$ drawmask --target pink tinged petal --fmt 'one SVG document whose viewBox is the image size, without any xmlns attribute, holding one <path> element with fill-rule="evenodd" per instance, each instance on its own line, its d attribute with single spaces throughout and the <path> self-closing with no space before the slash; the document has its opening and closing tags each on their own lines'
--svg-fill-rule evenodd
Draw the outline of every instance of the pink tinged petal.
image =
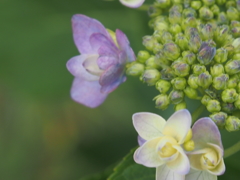
<svg viewBox="0 0 240 180">
<path fill-rule="evenodd" d="M 100 69 L 97 63 L 97 60 L 98 56 L 92 56 L 88 57 L 83 63 L 83 66 L 89 73 L 94 75 L 99 76 L 103 73 L 103 70 Z"/>
<path fill-rule="evenodd" d="M 144 112 L 139 112 L 141 113 L 136 113 L 132 116 L 133 122 L 133 124 L 136 130 L 141 137 L 146 140 L 150 140 L 150 139 L 163 136 L 162 134 L 162 130 L 166 122 L 162 117 L 156 114 L 152 113 Z"/>
<path fill-rule="evenodd" d="M 73 76 L 77 77 L 78 78 L 84 79 L 88 81 L 94 81 L 99 80 L 99 76 L 94 75 L 88 72 L 83 65 L 84 61 L 88 59 L 97 59 L 98 57 L 98 55 L 88 55 L 84 54 L 82 55 L 76 56 L 70 59 L 67 63 L 67 68 Z"/>
<path fill-rule="evenodd" d="M 186 175 L 185 180 L 217 180 L 217 176 L 209 173 L 210 172 L 204 171 L 200 171 L 191 169 L 189 173 Z"/>
<path fill-rule="evenodd" d="M 163 130 L 163 134 L 166 135 L 170 136 L 174 138 L 178 141 L 179 144 L 181 144 L 183 143 L 188 132 L 190 128 L 191 124 L 191 116 L 188 110 L 184 109 L 176 112 L 168 119 L 165 125 Z"/>
<path fill-rule="evenodd" d="M 192 128 L 193 134 L 193 139 L 195 143 L 195 149 L 199 149 L 204 148 L 208 145 L 206 144 L 209 143 L 215 144 L 222 148 L 223 149 L 222 143 L 221 140 L 221 136 L 218 128 L 214 122 L 209 118 L 205 117 L 200 119 L 194 124 Z"/>
<path fill-rule="evenodd" d="M 118 60 L 119 59 L 113 56 L 102 56 L 97 59 L 97 63 L 100 69 L 105 70 L 111 66 L 117 64 Z"/>
<path fill-rule="evenodd" d="M 132 8 L 137 8 L 141 6 L 144 2 L 146 0 L 120 0 L 121 3 L 126 6 Z"/>
<path fill-rule="evenodd" d="M 117 29 L 116 32 L 116 38 L 121 51 L 125 52 L 128 63 L 129 62 L 135 61 L 136 59 L 135 55 L 131 47 L 130 48 L 130 44 L 129 41 L 127 37 L 122 31 Z"/>
<path fill-rule="evenodd" d="M 147 167 L 156 167 L 162 165 L 164 162 L 160 160 L 157 150 L 157 145 L 159 141 L 162 138 L 156 138 L 151 140 L 150 140 L 145 143 L 135 151 L 134 156 L 134 158 L 135 162 L 143 165 Z"/>
<path fill-rule="evenodd" d="M 156 168 L 156 180 L 182 180 L 186 179 L 184 177 L 186 176 L 178 174 L 174 171 L 170 169 L 169 169 L 167 165 L 163 165 Z"/>
<path fill-rule="evenodd" d="M 103 103 L 106 98 L 108 94 L 101 93 L 100 90 L 101 86 L 99 85 L 98 81 L 86 81 L 82 79 L 75 78 L 72 85 L 71 92 L 71 96 L 73 100 L 88 107 L 93 108 L 97 107 L 98 106 Z"/>
<path fill-rule="evenodd" d="M 88 54 L 97 53 L 96 49 L 93 49 L 90 43 L 90 36 L 94 33 L 98 33 L 102 34 L 107 37 L 110 37 L 109 33 L 107 31 L 103 25 L 98 21 L 94 19 L 88 17 L 84 15 L 78 14 L 77 14 L 72 17 L 72 21 L 73 35 L 74 41 L 80 53 L 84 54 Z"/>
<path fill-rule="evenodd" d="M 183 150 L 181 146 L 175 145 L 176 146 L 172 146 L 178 151 L 178 157 L 173 161 L 167 163 L 168 168 L 172 170 L 178 174 L 184 175 L 188 173 L 190 169 L 190 164 L 188 158 Z"/>
<path fill-rule="evenodd" d="M 138 135 L 138 142 L 139 146 L 142 146 L 146 141 L 146 140 L 142 138 L 142 137 Z"/>
</svg>

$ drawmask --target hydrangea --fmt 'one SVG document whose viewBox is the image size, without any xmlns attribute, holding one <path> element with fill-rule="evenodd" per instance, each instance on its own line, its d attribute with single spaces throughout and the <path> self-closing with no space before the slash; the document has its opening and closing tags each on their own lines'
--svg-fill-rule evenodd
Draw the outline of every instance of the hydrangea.
<svg viewBox="0 0 240 180">
<path fill-rule="evenodd" d="M 146 0 L 120 0 L 121 3 L 126 6 L 132 8 L 137 8 L 141 6 L 144 2 Z"/>
<path fill-rule="evenodd" d="M 81 14 L 77 14 L 72 17 L 73 38 L 78 50 L 81 54 L 70 59 L 67 63 L 67 68 L 74 77 L 74 79 L 71 90 L 71 96 L 73 100 L 86 106 L 93 108 L 99 106 L 104 101 L 108 94 L 117 88 L 122 83 L 127 79 L 124 73 L 125 63 L 134 61 L 135 57 L 134 53 L 129 45 L 129 42 L 125 34 L 121 31 L 117 29 L 115 33 L 107 29 L 98 21 Z"/>
</svg>

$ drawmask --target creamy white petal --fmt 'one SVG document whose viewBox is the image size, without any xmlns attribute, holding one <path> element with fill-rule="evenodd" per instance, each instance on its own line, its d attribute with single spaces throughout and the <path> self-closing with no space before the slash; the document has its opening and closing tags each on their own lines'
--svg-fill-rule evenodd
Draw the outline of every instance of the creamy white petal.
<svg viewBox="0 0 240 180">
<path fill-rule="evenodd" d="M 186 175 L 185 180 L 217 180 L 217 176 L 209 173 L 206 171 L 200 171 L 191 169 L 189 173 Z"/>
<path fill-rule="evenodd" d="M 184 180 L 184 177 L 186 176 L 178 174 L 174 171 L 170 169 L 165 165 L 163 165 L 156 168 L 156 180 Z"/>
</svg>

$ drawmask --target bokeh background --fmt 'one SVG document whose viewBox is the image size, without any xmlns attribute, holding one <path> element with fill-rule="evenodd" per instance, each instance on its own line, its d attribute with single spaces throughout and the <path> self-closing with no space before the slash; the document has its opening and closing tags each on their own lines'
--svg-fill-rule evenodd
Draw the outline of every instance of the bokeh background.
<svg viewBox="0 0 240 180">
<path fill-rule="evenodd" d="M 132 148 L 137 146 L 136 133 L 132 125 L 131 117 L 133 113 L 143 111 L 159 113 L 166 118 L 173 112 L 172 108 L 165 112 L 155 109 L 152 99 L 158 94 L 156 90 L 139 82 L 138 78 L 130 78 L 111 94 L 101 106 L 95 109 L 90 109 L 76 103 L 70 99 L 69 92 L 73 78 L 65 66 L 68 59 L 79 54 L 73 42 L 70 20 L 73 14 L 81 13 L 99 20 L 108 28 L 114 30 L 118 28 L 126 33 L 135 52 L 143 49 L 142 43 L 142 36 L 153 33 L 147 26 L 148 20 L 146 12 L 124 7 L 117 0 L 111 1 L 95 0 L 0 0 L 0 111 L 0 180 L 75 180 L 88 175 L 99 172 L 120 160 Z M 226 174 L 218 179 L 237 179 L 240 174 L 240 152 L 225 160 L 227 168 Z M 224 147 L 228 147 L 239 140 L 240 132 L 228 133 L 222 130 Z M 194 110 L 197 106 L 197 102 L 192 102 L 190 110 Z"/>
</svg>

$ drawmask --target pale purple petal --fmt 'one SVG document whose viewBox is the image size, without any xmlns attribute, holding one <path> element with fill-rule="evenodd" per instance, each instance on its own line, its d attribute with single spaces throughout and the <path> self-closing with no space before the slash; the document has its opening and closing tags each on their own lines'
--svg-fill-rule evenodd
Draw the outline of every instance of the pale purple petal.
<svg viewBox="0 0 240 180">
<path fill-rule="evenodd" d="M 94 108 L 98 106 L 103 103 L 106 98 L 108 94 L 102 93 L 100 92 L 101 86 L 100 86 L 98 81 L 86 81 L 82 79 L 75 78 L 72 85 L 71 92 L 71 96 L 73 100 L 84 105 L 88 107 Z"/>
<path fill-rule="evenodd" d="M 84 79 L 90 81 L 94 81 L 99 80 L 99 76 L 94 75 L 88 72 L 83 65 L 84 61 L 89 58 L 89 59 L 94 58 L 96 59 L 99 56 L 95 55 L 91 55 L 81 54 L 83 55 L 76 56 L 70 59 L 67 63 L 67 68 L 72 75 L 78 78 Z"/>
<path fill-rule="evenodd" d="M 137 8 L 141 6 L 144 2 L 146 0 L 120 0 L 121 3 L 126 6 L 132 8 Z"/>
<path fill-rule="evenodd" d="M 94 33 L 99 33 L 107 37 L 110 37 L 109 33 L 107 31 L 103 25 L 98 21 L 94 19 L 88 17 L 84 15 L 78 14 L 77 14 L 72 17 L 72 21 L 73 35 L 74 41 L 80 53 L 85 54 L 95 54 L 97 53 L 96 49 L 93 49 L 90 43 L 90 36 Z"/>
<path fill-rule="evenodd" d="M 150 140 L 150 139 L 163 136 L 162 131 L 163 128 L 166 122 L 162 117 L 156 114 L 152 113 L 144 112 L 139 112 L 141 113 L 137 113 L 133 114 L 132 118 L 133 120 L 133 124 L 136 130 L 141 137 L 146 140 Z"/>
<path fill-rule="evenodd" d="M 83 66 L 88 72 L 92 74 L 100 77 L 100 76 L 103 72 L 104 71 L 100 69 L 97 63 L 97 58 L 93 57 L 94 58 L 88 58 L 83 62 Z"/>
<path fill-rule="evenodd" d="M 139 146 L 142 146 L 146 141 L 146 140 L 142 138 L 142 137 L 138 135 L 138 140 L 137 138 Z"/>
<path fill-rule="evenodd" d="M 168 135 L 174 138 L 178 141 L 179 144 L 181 144 L 183 143 L 188 132 L 190 128 L 191 124 L 191 115 L 188 110 L 184 109 L 182 110 L 176 111 L 167 121 L 163 130 L 163 133 L 164 135 Z"/>
<path fill-rule="evenodd" d="M 161 138 L 156 138 L 151 140 L 150 140 L 145 143 L 135 151 L 134 156 L 134 158 L 135 162 L 143 165 L 147 167 L 156 167 L 162 165 L 164 163 L 159 157 L 156 146 L 158 143 L 160 139 Z"/>
<path fill-rule="evenodd" d="M 182 175 L 181 175 L 170 169 L 169 169 L 167 165 L 162 165 L 156 168 L 156 180 L 182 180 L 186 179 L 184 177 L 186 176 Z M 194 180 L 193 178 L 192 180 Z"/>
<path fill-rule="evenodd" d="M 128 62 L 136 61 L 135 60 L 136 58 L 134 53 L 131 47 L 130 48 L 130 44 L 127 37 L 126 36 L 122 31 L 117 29 L 116 32 L 116 37 L 118 44 L 120 48 L 120 50 L 121 50 L 126 53 L 127 61 Z"/>
<path fill-rule="evenodd" d="M 111 66 L 117 64 L 118 62 L 118 57 L 112 56 L 102 56 L 98 58 L 97 63 L 100 69 L 105 70 Z"/>
<path fill-rule="evenodd" d="M 209 143 L 215 144 L 217 145 L 223 149 L 222 143 L 221 140 L 221 136 L 218 128 L 216 125 L 210 118 L 207 117 L 199 119 L 192 127 L 193 134 L 193 138 L 192 138 L 195 143 L 195 147 L 196 151 L 198 149 L 205 148 L 208 142 Z"/>
<path fill-rule="evenodd" d="M 191 169 L 189 173 L 186 175 L 185 180 L 217 180 L 217 176 L 215 175 L 213 175 L 206 171 L 200 171 L 192 169 Z"/>
</svg>

